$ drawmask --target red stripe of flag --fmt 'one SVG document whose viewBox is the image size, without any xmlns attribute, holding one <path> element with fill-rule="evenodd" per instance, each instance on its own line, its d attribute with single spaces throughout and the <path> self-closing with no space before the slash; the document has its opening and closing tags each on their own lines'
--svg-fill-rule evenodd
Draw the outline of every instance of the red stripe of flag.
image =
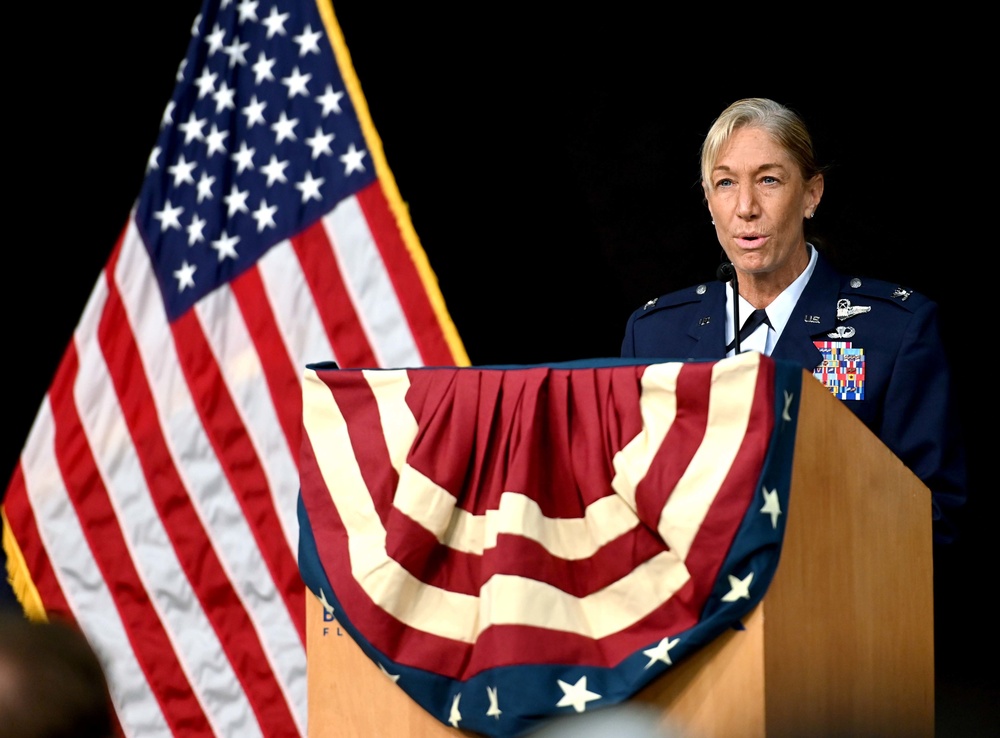
<svg viewBox="0 0 1000 738">
<path fill-rule="evenodd" d="M 4 513 L 12 531 L 18 531 L 17 542 L 25 562 L 25 568 L 31 575 L 32 583 L 47 611 L 75 619 L 63 592 L 40 534 L 33 509 L 30 504 L 23 471 L 23 458 L 15 469 L 3 502 Z"/>
<path fill-rule="evenodd" d="M 153 409 L 156 405 L 142 367 L 139 352 L 131 334 L 120 296 L 112 279 L 108 280 L 109 294 L 98 332 L 98 337 L 132 438 L 143 439 L 136 448 L 151 496 L 187 578 L 213 627 L 261 725 L 280 726 L 283 732 L 293 733 L 296 728 L 274 674 L 266 668 L 267 659 L 254 632 L 254 627 L 224 570 L 193 506 L 173 460 Z M 117 251 L 105 272 L 113 275 Z"/>
<path fill-rule="evenodd" d="M 428 287 L 423 281 L 413 259 L 422 257 L 411 253 L 403 239 L 394 214 L 390 208 L 381 182 L 377 181 L 355 194 L 357 200 L 380 252 L 387 271 L 423 361 L 424 365 L 450 365 L 459 363 L 447 341 L 440 322 L 444 318 L 435 315 L 434 307 L 430 301 Z M 362 364 L 346 364 L 343 366 L 365 366 Z M 427 279 L 433 278 L 428 268 Z"/>
<path fill-rule="evenodd" d="M 278 591 L 284 599 L 290 618 L 299 627 L 299 634 L 304 645 L 304 591 L 297 564 L 283 537 L 274 534 L 282 528 L 269 491 L 269 482 L 209 345 L 195 311 L 189 311 L 171 324 L 175 345 L 184 347 L 178 357 L 202 425 L 229 484 L 239 504 Z"/>
<path fill-rule="evenodd" d="M 293 457 L 296 456 L 301 444 L 301 367 L 296 366 L 289 357 L 288 350 L 267 299 L 267 295 L 258 267 L 254 266 L 229 284 L 237 302 L 260 361 L 278 419 Z"/>
<path fill-rule="evenodd" d="M 337 364 L 342 367 L 373 367 L 379 365 L 352 300 L 322 221 L 318 221 L 292 238 L 291 242 L 302 267 L 302 272 L 309 285 L 316 308 L 331 343 Z"/>
<path fill-rule="evenodd" d="M 83 533 L 116 606 L 131 647 L 166 720 L 174 731 L 181 734 L 206 733 L 210 730 L 209 722 L 190 686 L 157 614 L 146 594 L 144 585 L 133 564 L 130 550 L 125 540 L 93 456 L 73 398 L 73 387 L 80 367 L 74 344 L 70 345 L 50 389 L 51 402 L 55 412 L 55 454 L 71 501 L 79 519 L 87 521 Z"/>
</svg>

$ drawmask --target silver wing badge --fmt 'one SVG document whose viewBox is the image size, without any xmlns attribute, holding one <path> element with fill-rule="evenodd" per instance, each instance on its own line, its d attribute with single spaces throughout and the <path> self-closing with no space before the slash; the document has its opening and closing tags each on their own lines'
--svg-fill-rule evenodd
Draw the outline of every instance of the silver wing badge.
<svg viewBox="0 0 1000 738">
<path fill-rule="evenodd" d="M 837 311 L 836 316 L 838 321 L 844 321 L 857 315 L 872 311 L 870 306 L 852 306 L 848 299 L 843 298 L 837 301 Z"/>
</svg>

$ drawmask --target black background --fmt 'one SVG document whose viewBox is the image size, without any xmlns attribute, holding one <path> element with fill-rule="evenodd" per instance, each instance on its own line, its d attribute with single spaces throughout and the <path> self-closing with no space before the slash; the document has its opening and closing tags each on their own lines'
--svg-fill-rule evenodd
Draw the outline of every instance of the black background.
<svg viewBox="0 0 1000 738">
<path fill-rule="evenodd" d="M 395 3 L 343 0 L 334 8 L 395 179 L 472 363 L 534 363 L 617 355 L 627 314 L 653 296 L 713 277 L 720 251 L 700 195 L 698 146 L 713 118 L 731 101 L 744 96 L 769 96 L 798 110 L 809 124 L 827 173 L 826 192 L 810 232 L 845 270 L 897 281 L 938 300 L 969 448 L 971 486 L 968 505 L 959 514 L 960 541 L 935 550 L 935 613 L 939 735 L 977 735 L 999 695 L 993 634 L 995 494 L 986 479 L 988 444 L 996 417 L 992 356 L 996 339 L 994 228 L 998 191 L 989 87 L 995 87 L 995 66 L 974 39 L 980 18 L 923 18 L 878 30 L 865 18 L 821 41 L 815 24 L 795 31 L 757 13 L 734 27 L 719 16 L 682 22 L 656 11 L 633 12 L 629 3 L 596 6 L 568 14 L 494 6 L 396 7 Z M 139 190 L 147 159 L 200 3 L 182 3 L 90 6 L 84 14 L 28 19 L 39 29 L 29 55 L 10 67 L 7 137 L 15 172 L 8 171 L 8 270 L 2 300 L 9 336 L 6 360 L 8 429 L 1 472 L 9 478 L 53 373 Z"/>
</svg>

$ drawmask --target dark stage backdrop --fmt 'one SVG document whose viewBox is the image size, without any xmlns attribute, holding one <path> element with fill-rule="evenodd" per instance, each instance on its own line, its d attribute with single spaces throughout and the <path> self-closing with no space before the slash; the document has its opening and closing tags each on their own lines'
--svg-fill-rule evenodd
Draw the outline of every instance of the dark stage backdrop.
<svg viewBox="0 0 1000 738">
<path fill-rule="evenodd" d="M 658 294 L 713 277 L 720 253 L 698 186 L 698 146 L 713 117 L 736 97 L 768 95 L 800 111 L 812 127 L 821 159 L 829 165 L 826 192 L 811 229 L 845 270 L 901 282 L 939 301 L 969 443 L 972 486 L 969 503 L 958 520 L 964 538 L 936 554 L 937 664 L 945 689 L 997 688 L 986 649 L 993 623 L 986 601 L 998 504 L 985 470 L 996 405 L 994 375 L 984 358 L 996 321 L 984 298 L 997 289 L 990 244 L 996 175 L 982 164 L 981 100 L 965 86 L 983 65 L 965 53 L 915 53 L 941 29 L 932 23 L 904 38 L 869 30 L 821 51 L 798 37 L 694 25 L 667 31 L 660 11 L 629 12 L 626 5 L 575 7 L 572 16 L 526 14 L 495 5 L 464 9 L 355 0 L 333 3 L 388 161 L 470 358 L 474 364 L 549 362 L 617 354 L 625 321 L 631 310 Z M 200 2 L 134 4 L 126 15 L 116 6 L 90 5 L 82 15 L 30 19 L 47 31 L 31 45 L 49 64 L 34 69 L 25 59 L 8 77 L 15 93 L 7 116 L 17 174 L 6 198 L 16 237 L 6 251 L 9 278 L 2 296 L 8 329 L 6 432 L 1 471 L 8 480 L 44 393 L 102 267 L 128 217 Z"/>
</svg>

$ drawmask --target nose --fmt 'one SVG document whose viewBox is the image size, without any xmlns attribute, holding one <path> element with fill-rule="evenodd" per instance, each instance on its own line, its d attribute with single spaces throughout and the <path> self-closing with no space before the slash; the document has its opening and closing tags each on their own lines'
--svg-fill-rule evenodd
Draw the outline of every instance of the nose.
<svg viewBox="0 0 1000 738">
<path fill-rule="evenodd" d="M 737 205 L 737 214 L 740 218 L 749 219 L 754 218 L 758 213 L 758 204 L 755 195 L 754 187 L 741 189 Z"/>
</svg>

